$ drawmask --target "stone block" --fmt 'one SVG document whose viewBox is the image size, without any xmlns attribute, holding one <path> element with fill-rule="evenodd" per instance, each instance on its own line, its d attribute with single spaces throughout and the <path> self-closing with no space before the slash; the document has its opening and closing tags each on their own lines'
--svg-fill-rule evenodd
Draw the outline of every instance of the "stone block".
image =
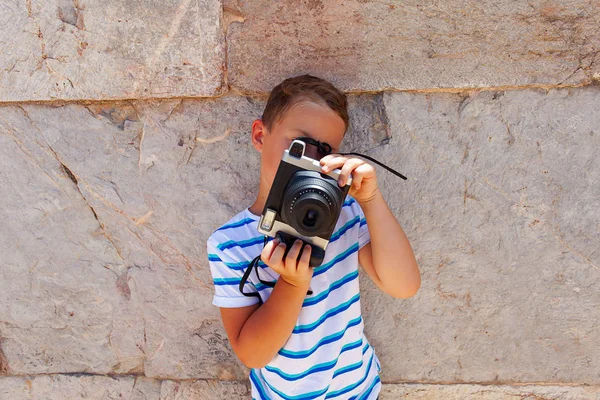
<svg viewBox="0 0 600 400">
<path fill-rule="evenodd" d="M 524 2 L 486 0 L 474 2 L 447 1 L 443 2 L 424 2 L 417 0 L 395 2 L 354 0 L 341 2 L 328 2 L 320 0 L 252 1 L 236 2 L 226 1 L 225 12 L 232 22 L 228 30 L 228 78 L 231 85 L 244 93 L 266 93 L 281 80 L 291 76 L 308 73 L 328 79 L 344 90 L 350 92 L 394 90 L 454 90 L 465 88 L 572 85 L 581 85 L 600 79 L 600 32 L 597 28 L 600 17 L 600 2 L 583 0 L 549 2 L 540 0 Z"/>
<path fill-rule="evenodd" d="M 43 100 L 94 100 L 216 96 L 227 90 L 224 83 L 225 67 L 225 49 L 223 29 L 221 24 L 222 8 L 220 1 L 210 0 L 195 1 L 183 0 L 124 2 L 111 0 L 102 2 L 79 0 L 27 0 L 18 2 L 3 2 L 0 7 L 0 102 Z"/>
<path fill-rule="evenodd" d="M 408 175 L 406 183 L 383 170 L 379 174 L 380 187 L 412 243 L 422 274 L 422 285 L 417 295 L 407 300 L 394 300 L 375 289 L 368 279 L 362 279 L 367 332 L 381 359 L 383 381 L 434 382 L 540 382 L 600 384 L 600 332 L 596 322 L 600 317 L 600 255 L 597 250 L 600 221 L 600 165 L 598 156 L 600 116 L 594 111 L 600 100 L 600 89 L 592 87 L 584 89 L 437 94 L 388 93 L 383 96 L 391 134 L 388 145 L 376 148 L 369 154 Z"/>
</svg>

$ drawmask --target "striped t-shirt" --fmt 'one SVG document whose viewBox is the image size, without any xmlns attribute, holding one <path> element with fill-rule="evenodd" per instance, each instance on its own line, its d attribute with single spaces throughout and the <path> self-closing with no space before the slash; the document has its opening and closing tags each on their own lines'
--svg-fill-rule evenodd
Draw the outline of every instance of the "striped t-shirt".
<svg viewBox="0 0 600 400">
<path fill-rule="evenodd" d="M 312 294 L 306 296 L 293 332 L 283 347 L 265 367 L 251 370 L 250 377 L 253 399 L 276 399 L 297 400 L 320 399 L 376 399 L 381 387 L 379 376 L 380 366 L 379 361 L 363 332 L 364 325 L 361 312 L 358 273 L 358 250 L 371 240 L 363 212 L 357 202 L 348 195 L 325 253 L 323 263 L 314 269 L 310 287 Z M 238 286 L 244 272 L 251 262 L 263 249 L 264 237 L 257 230 L 259 217 L 245 209 L 213 233 L 208 240 L 208 256 L 215 287 L 214 305 L 227 308 L 250 306 L 260 301 L 257 297 L 247 297 L 240 293 Z M 263 303 L 267 300 L 272 290 L 269 286 L 261 284 L 253 271 L 244 288 L 244 292 L 258 292 Z M 280 275 L 260 261 L 259 272 L 261 280 L 276 282 Z"/>
</svg>

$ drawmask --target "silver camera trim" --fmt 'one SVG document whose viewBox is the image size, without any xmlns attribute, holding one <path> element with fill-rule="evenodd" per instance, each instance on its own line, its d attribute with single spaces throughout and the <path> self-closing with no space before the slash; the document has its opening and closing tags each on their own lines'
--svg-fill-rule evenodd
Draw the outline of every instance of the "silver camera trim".
<svg viewBox="0 0 600 400">
<path fill-rule="evenodd" d="M 289 225 L 274 219 L 277 214 L 275 210 L 267 209 L 265 213 L 261 216 L 258 226 L 258 231 L 263 234 L 270 237 L 275 237 L 277 232 L 283 232 L 299 238 L 308 243 L 319 247 L 325 250 L 330 241 L 317 236 L 309 237 L 302 235 Z M 294 165 L 305 170 L 321 172 L 321 174 L 329 176 L 337 181 L 341 173 L 341 169 L 336 169 L 326 174 L 322 173 L 322 168 L 320 164 L 320 160 L 315 160 L 304 155 L 306 147 L 306 143 L 300 140 L 293 140 L 288 149 L 285 150 L 281 161 Z M 289 150 L 295 143 L 299 143 L 302 147 L 302 154 L 300 158 L 293 157 L 289 154 Z M 270 230 L 266 230 L 262 228 L 264 220 L 268 214 L 272 221 Z M 349 175 L 346 185 L 352 185 L 352 177 Z"/>
<path fill-rule="evenodd" d="M 329 172 L 325 174 L 322 172 L 322 168 L 320 164 L 320 160 L 315 160 L 311 158 L 304 156 L 305 149 L 306 143 L 300 140 L 293 140 L 290 145 L 290 149 L 295 143 L 301 144 L 303 149 L 302 152 L 302 156 L 299 158 L 294 157 L 289 154 L 289 148 L 285 150 L 281 161 L 284 161 L 290 164 L 297 166 L 306 170 L 316 171 L 329 176 L 333 178 L 337 181 L 341 173 L 341 169 L 336 169 Z M 346 185 L 352 185 L 352 178 L 353 177 L 349 176 Z"/>
<path fill-rule="evenodd" d="M 329 241 L 317 236 L 311 237 L 304 236 L 299 233 L 292 227 L 280 221 L 275 221 L 272 225 L 271 230 L 267 231 L 262 229 L 263 215 L 259 222 L 258 231 L 263 234 L 270 237 L 275 237 L 277 232 L 283 232 L 291 235 L 301 239 L 309 244 L 317 246 L 325 250 L 329 242 Z"/>
</svg>

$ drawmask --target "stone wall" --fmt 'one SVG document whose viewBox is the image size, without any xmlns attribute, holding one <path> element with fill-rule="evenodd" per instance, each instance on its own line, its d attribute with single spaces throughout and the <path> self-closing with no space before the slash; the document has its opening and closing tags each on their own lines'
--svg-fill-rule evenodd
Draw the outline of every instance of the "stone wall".
<svg viewBox="0 0 600 400">
<path fill-rule="evenodd" d="M 398 301 L 377 290 L 365 275 L 360 277 L 367 334 L 382 360 L 383 399 L 600 399 L 600 86 L 600 0 L 439 2 L 351 1 L 163 1 L 11 0 L 0 3 L 0 369 L 0 399 L 248 399 L 247 369 L 236 360 L 211 300 L 213 292 L 205 245 L 208 234 L 254 199 L 259 157 L 249 142 L 250 125 L 261 113 L 270 87 L 287 77 L 307 72 L 329 79 L 349 94 L 351 126 L 343 148 L 365 152 L 408 175 L 406 183 L 382 170 L 377 173 L 386 198 L 411 241 L 422 272 L 422 287 L 415 297 Z"/>
</svg>

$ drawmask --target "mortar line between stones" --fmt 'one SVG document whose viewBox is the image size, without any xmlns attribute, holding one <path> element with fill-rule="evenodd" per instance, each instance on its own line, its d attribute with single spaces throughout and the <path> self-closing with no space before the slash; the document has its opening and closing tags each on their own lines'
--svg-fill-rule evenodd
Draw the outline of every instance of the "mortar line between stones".
<svg viewBox="0 0 600 400">
<path fill-rule="evenodd" d="M 94 105 L 108 103 L 122 103 L 135 101 L 148 102 L 156 102 L 178 100 L 212 100 L 227 96 L 242 96 L 260 98 L 267 98 L 269 93 L 263 92 L 251 92 L 245 91 L 235 86 L 229 85 L 229 90 L 219 95 L 213 96 L 179 96 L 165 97 L 131 98 L 83 99 L 67 100 L 63 99 L 51 100 L 28 100 L 0 101 L 0 106 L 23 105 L 48 105 L 57 106 L 73 104 L 78 105 Z M 576 88 L 581 88 L 593 86 L 600 86 L 600 79 L 595 79 L 591 81 L 578 84 L 562 84 L 546 85 L 542 84 L 524 85 L 512 85 L 481 87 L 447 88 L 403 89 L 398 89 L 390 88 L 378 90 L 356 90 L 342 91 L 347 95 L 376 95 L 386 93 L 421 93 L 425 94 L 446 93 L 456 94 L 461 93 L 472 93 L 492 91 L 546 90 Z"/>
<path fill-rule="evenodd" d="M 483 381 L 465 382 L 441 381 L 386 381 L 382 380 L 382 385 L 415 385 L 438 386 L 456 386 L 460 385 L 469 386 L 481 386 L 486 387 L 490 386 L 503 387 L 509 386 L 512 387 L 537 386 L 544 387 L 584 387 L 593 389 L 595 388 L 600 389 L 600 384 L 592 384 L 581 382 L 519 382 L 503 381 L 487 382 Z M 15 374 L 0 376 L 10 378 L 25 378 L 32 379 L 38 376 L 76 376 L 74 377 L 86 376 L 109 377 L 113 379 L 130 377 L 136 379 L 142 377 L 149 380 L 158 381 L 189 382 L 219 382 L 236 384 L 249 384 L 248 380 L 226 380 L 198 378 L 187 378 L 151 377 L 147 377 L 143 374 L 107 374 L 83 372 L 64 372 L 60 373 Z"/>
</svg>

